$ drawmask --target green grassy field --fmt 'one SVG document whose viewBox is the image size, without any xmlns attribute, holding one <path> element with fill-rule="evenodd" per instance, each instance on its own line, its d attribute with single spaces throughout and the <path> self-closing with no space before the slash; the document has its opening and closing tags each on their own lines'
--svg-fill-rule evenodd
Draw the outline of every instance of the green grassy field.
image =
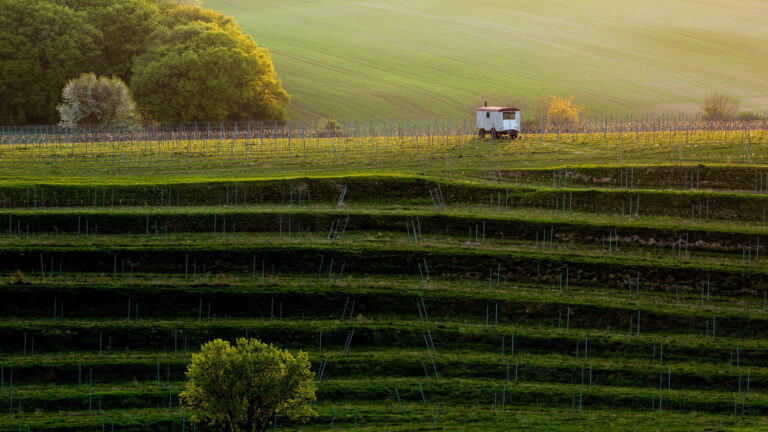
<svg viewBox="0 0 768 432">
<path fill-rule="evenodd" d="M 596 129 L 579 132 L 526 133 L 516 140 L 492 140 L 474 138 L 463 123 L 422 124 L 418 130 L 404 122 L 370 134 L 352 128 L 331 139 L 321 133 L 303 133 L 301 128 L 284 129 L 285 136 L 263 138 L 257 128 L 248 139 L 242 133 L 235 139 L 225 136 L 200 140 L 194 135 L 164 135 L 154 139 L 129 134 L 93 142 L 71 141 L 72 135 L 9 135 L 7 145 L 0 146 L 0 161 L 5 166 L 0 175 L 4 185 L 56 185 L 143 184 L 220 182 L 230 180 L 257 180 L 311 177 L 315 178 L 364 175 L 434 176 L 440 178 L 493 181 L 506 177 L 510 181 L 536 184 L 549 183 L 553 171 L 568 167 L 584 169 L 584 175 L 572 176 L 572 184 L 584 184 L 584 177 L 607 175 L 605 180 L 598 177 L 586 184 L 620 186 L 631 180 L 631 187 L 649 188 L 690 187 L 694 164 L 706 164 L 711 173 L 700 184 L 700 168 L 696 188 L 713 189 L 733 189 L 732 184 L 740 183 L 737 189 L 758 191 L 768 187 L 768 180 L 762 180 L 762 166 L 768 165 L 768 135 L 764 121 L 748 125 L 734 123 L 727 125 L 728 129 L 691 131 L 667 124 L 657 130 L 646 123 L 641 131 L 630 126 L 622 132 L 603 133 Z M 623 173 L 634 168 L 653 171 L 654 182 L 627 177 Z M 750 166 L 737 172 L 738 179 L 730 179 L 729 166 Z"/>
<path fill-rule="evenodd" d="M 672 117 L 660 122 L 591 123 L 577 131 L 552 128 L 511 141 L 478 139 L 462 121 L 481 92 L 509 96 L 514 105 L 546 92 L 574 96 L 595 113 L 693 112 L 704 94 L 720 88 L 741 96 L 747 108 L 756 109 L 768 101 L 768 91 L 759 60 L 766 54 L 768 8 L 757 0 L 728 5 L 710 1 L 588 2 L 381 2 L 205 0 L 205 5 L 231 14 L 261 44 L 269 47 L 293 101 L 290 118 L 386 119 L 388 123 L 348 123 L 333 134 L 304 123 L 266 130 L 249 122 L 202 138 L 196 131 L 105 131 L 90 138 L 81 131 L 9 130 L 0 148 L 0 431 L 206 431 L 178 401 L 189 356 L 212 338 L 254 337 L 309 356 L 318 387 L 317 415 L 307 424 L 294 424 L 279 414 L 272 431 L 554 430 L 727 431 L 765 430 L 768 417 L 768 234 L 768 135 L 765 122 L 692 126 Z M 414 119 L 452 116 L 455 120 L 417 123 Z"/>
<path fill-rule="evenodd" d="M 696 112 L 704 96 L 718 89 L 740 96 L 746 109 L 764 111 L 768 94 L 762 59 L 768 54 L 768 31 L 763 24 L 768 18 L 768 8 L 763 1 L 747 0 L 725 3 L 708 0 L 660 1 L 592 0 L 577 2 L 550 0 L 536 2 L 484 0 L 346 2 L 338 0 L 297 1 L 249 0 L 204 0 L 204 5 L 231 15 L 259 44 L 270 48 L 278 72 L 293 100 L 288 114 L 293 120 L 330 116 L 343 119 L 466 118 L 482 93 L 502 96 L 495 103 L 522 105 L 540 95 L 553 94 L 573 97 L 590 111 L 622 113 Z"/>
<path fill-rule="evenodd" d="M 388 136 L 304 140 L 169 140 L 71 144 L 53 139 L 36 145 L 21 142 L 0 149 L 5 166 L 0 185 L 0 430 L 73 431 L 204 431 L 178 402 L 188 357 L 211 338 L 255 337 L 291 350 L 308 352 L 318 385 L 317 416 L 302 426 L 279 416 L 276 430 L 446 431 L 559 430 L 761 430 L 768 417 L 768 316 L 766 310 L 768 175 L 765 130 L 726 133 L 525 135 L 521 140 L 497 142 L 456 135 L 398 139 Z"/>
</svg>

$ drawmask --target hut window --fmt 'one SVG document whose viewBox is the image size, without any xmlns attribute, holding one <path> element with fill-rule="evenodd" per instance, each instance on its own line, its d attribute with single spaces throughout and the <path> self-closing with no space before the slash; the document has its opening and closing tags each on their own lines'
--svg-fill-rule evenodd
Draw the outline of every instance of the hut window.
<svg viewBox="0 0 768 432">
<path fill-rule="evenodd" d="M 505 112 L 503 115 L 503 119 L 506 120 L 514 120 L 516 117 L 516 115 L 514 111 L 510 112 Z"/>
<path fill-rule="evenodd" d="M 486 112 L 486 118 L 490 118 L 490 113 L 488 112 Z"/>
</svg>

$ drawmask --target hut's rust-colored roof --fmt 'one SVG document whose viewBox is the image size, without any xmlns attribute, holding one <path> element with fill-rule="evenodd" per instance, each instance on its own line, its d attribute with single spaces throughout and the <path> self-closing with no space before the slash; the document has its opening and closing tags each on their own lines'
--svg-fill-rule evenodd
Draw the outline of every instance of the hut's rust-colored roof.
<svg viewBox="0 0 768 432">
<path fill-rule="evenodd" d="M 509 107 L 485 106 L 487 107 L 481 107 L 477 108 L 477 111 L 483 111 L 500 112 L 504 112 L 521 111 L 517 108 Z"/>
</svg>

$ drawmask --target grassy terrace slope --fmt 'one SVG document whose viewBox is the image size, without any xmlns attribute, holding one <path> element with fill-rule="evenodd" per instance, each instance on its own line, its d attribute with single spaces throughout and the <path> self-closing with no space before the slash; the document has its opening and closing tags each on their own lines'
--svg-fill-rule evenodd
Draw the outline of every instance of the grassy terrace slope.
<svg viewBox="0 0 768 432">
<path fill-rule="evenodd" d="M 189 417 L 176 399 L 188 355 L 206 340 L 251 335 L 296 350 L 308 350 L 319 381 L 318 417 L 308 426 L 284 425 L 298 430 L 359 425 L 369 430 L 425 428 L 499 430 L 524 424 L 535 429 L 568 429 L 585 421 L 593 428 L 618 427 L 632 417 L 639 428 L 669 428 L 683 417 L 703 426 L 748 427 L 768 414 L 767 322 L 763 280 L 768 271 L 757 244 L 768 242 L 759 218 L 750 224 L 733 223 L 713 205 L 709 219 L 679 217 L 664 211 L 681 198 L 679 190 L 630 190 L 631 194 L 656 193 L 646 216 L 598 210 L 599 194 L 625 194 L 625 189 L 588 189 L 591 209 L 542 208 L 543 202 L 510 199 L 506 196 L 584 193 L 559 187 L 379 176 L 301 180 L 314 200 L 288 199 L 294 180 L 169 184 L 157 187 L 101 184 L 95 194 L 90 186 L 6 186 L 1 190 L 8 233 L 0 238 L 0 316 L 0 337 L 3 389 L 0 401 L 15 413 L 0 415 L 0 423 L 44 430 L 98 429 L 101 424 L 121 430 L 174 430 Z M 709 197 L 749 203 L 762 197 L 722 190 Z M 336 201 L 345 184 L 350 194 L 341 207 Z M 380 191 L 372 201 L 354 191 Z M 487 193 L 494 197 L 494 205 L 481 201 Z M 431 191 L 443 205 L 424 198 Z M 46 190 L 48 206 L 37 200 Z"/>
<path fill-rule="evenodd" d="M 529 136 L 513 143 L 478 141 L 457 134 L 445 140 L 376 138 L 314 139 L 305 152 L 302 140 L 279 138 L 262 147 L 259 141 L 227 140 L 146 142 L 132 139 L 113 143 L 14 144 L 0 148 L 0 158 L 9 165 L 0 178 L 0 408 L 0 430 L 73 431 L 155 431 L 206 430 L 189 422 L 190 413 L 178 403 L 186 363 L 202 342 L 215 338 L 255 337 L 309 355 L 318 383 L 317 417 L 300 426 L 278 416 L 277 430 L 451 431 L 554 430 L 755 430 L 768 420 L 768 328 L 766 226 L 766 131 L 731 131 L 729 135 L 678 135 L 635 142 L 628 137 L 592 134 Z"/>
<path fill-rule="evenodd" d="M 720 87 L 741 96 L 749 109 L 762 109 L 768 99 L 768 89 L 760 60 L 766 56 L 768 7 L 759 0 L 740 0 L 733 5 L 708 0 L 662 1 L 592 0 L 576 2 L 561 0 L 534 1 L 458 0 L 348 2 L 339 0 L 300 1 L 248 0 L 205 0 L 203 5 L 230 14 L 259 44 L 270 48 L 278 73 L 292 97 L 291 116 L 296 119 L 325 116 L 349 119 L 466 117 L 468 103 L 474 102 L 480 93 L 510 94 L 517 101 L 547 93 L 570 95 L 597 112 L 695 112 L 704 95 Z"/>
</svg>

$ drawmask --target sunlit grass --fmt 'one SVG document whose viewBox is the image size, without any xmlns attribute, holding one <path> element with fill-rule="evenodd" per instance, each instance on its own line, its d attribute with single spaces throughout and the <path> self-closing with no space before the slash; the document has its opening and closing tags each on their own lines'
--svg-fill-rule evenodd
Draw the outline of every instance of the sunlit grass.
<svg viewBox="0 0 768 432">
<path fill-rule="evenodd" d="M 760 130 L 682 132 L 678 131 L 619 133 L 571 133 L 525 134 L 516 140 L 482 140 L 472 136 L 458 134 L 419 134 L 404 136 L 395 132 L 369 136 L 261 138 L 257 137 L 243 138 L 199 139 L 195 134 L 174 134 L 165 139 L 148 140 L 140 134 L 123 136 L 111 142 L 84 143 L 58 136 L 59 140 L 14 141 L 0 147 L 0 161 L 3 165 L 2 175 L 7 179 L 106 177 L 124 176 L 161 178 L 200 176 L 204 177 L 253 178 L 317 175 L 386 173 L 393 174 L 428 174 L 452 178 L 469 177 L 476 178 L 478 170 L 590 165 L 669 164 L 768 164 L 768 132 Z"/>
</svg>

